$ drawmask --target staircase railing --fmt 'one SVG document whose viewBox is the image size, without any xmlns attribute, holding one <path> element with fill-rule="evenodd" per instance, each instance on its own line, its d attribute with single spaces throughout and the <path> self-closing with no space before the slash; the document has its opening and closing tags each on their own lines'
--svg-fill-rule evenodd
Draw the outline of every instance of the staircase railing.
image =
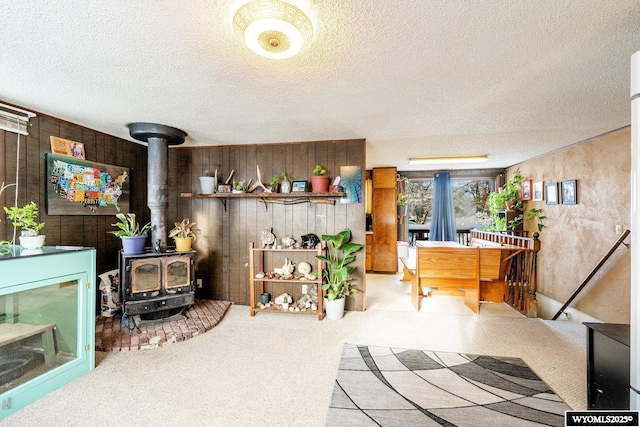
<svg viewBox="0 0 640 427">
<path fill-rule="evenodd" d="M 600 261 L 592 270 L 589 274 L 563 306 L 557 312 L 551 320 L 556 320 L 562 313 L 571 303 L 599 270 L 615 251 L 621 244 L 628 245 L 623 242 L 630 233 L 629 229 L 625 231 L 620 237 L 613 245 L 610 249 L 603 257 Z"/>
<path fill-rule="evenodd" d="M 537 317 L 537 301 L 536 297 L 537 275 L 537 255 L 540 249 L 539 233 L 533 233 L 533 237 L 528 237 L 507 233 L 471 230 L 471 240 L 477 239 L 488 242 L 488 246 L 501 247 L 511 250 L 511 254 L 504 260 L 510 264 L 506 266 L 504 281 L 505 285 L 504 292 L 504 302 L 528 317 Z"/>
</svg>

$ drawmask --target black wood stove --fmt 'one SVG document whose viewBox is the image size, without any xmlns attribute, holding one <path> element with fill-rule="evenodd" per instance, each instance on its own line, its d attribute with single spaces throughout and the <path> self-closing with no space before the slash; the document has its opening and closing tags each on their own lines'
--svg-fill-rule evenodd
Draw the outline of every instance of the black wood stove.
<svg viewBox="0 0 640 427">
<path fill-rule="evenodd" d="M 193 304 L 195 300 L 195 252 L 178 252 L 167 250 L 167 224 L 166 215 L 168 204 L 168 146 L 183 144 L 187 133 L 179 129 L 164 125 L 152 123 L 131 123 L 129 127 L 130 136 L 147 144 L 148 150 L 147 181 L 147 203 L 151 213 L 151 248 L 139 255 L 126 255 L 120 252 L 119 263 L 120 279 L 120 300 L 123 306 L 123 315 L 129 317 L 139 316 L 143 320 L 158 319 L 174 315 Z"/>
<path fill-rule="evenodd" d="M 123 314 L 128 317 L 139 315 L 144 320 L 164 318 L 179 313 L 183 308 L 191 306 L 195 301 L 195 251 L 158 253 L 151 251 L 137 255 L 126 255 L 120 250 L 119 268 L 121 281 L 120 292 L 120 299 L 123 303 Z"/>
</svg>

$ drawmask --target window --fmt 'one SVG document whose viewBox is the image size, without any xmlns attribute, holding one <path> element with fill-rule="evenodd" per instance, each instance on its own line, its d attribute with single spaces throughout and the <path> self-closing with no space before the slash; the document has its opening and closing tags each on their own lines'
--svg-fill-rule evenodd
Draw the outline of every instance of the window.
<svg viewBox="0 0 640 427">
<path fill-rule="evenodd" d="M 491 222 L 490 216 L 486 206 L 486 199 L 495 186 L 493 177 L 480 177 L 458 178 L 452 177 L 451 182 L 452 187 L 457 230 L 462 230 L 475 228 L 482 229 Z M 429 228 L 431 221 L 432 206 L 434 182 L 432 178 L 409 179 L 408 197 L 407 201 L 409 224 L 418 224 L 424 226 L 420 228 Z"/>
</svg>

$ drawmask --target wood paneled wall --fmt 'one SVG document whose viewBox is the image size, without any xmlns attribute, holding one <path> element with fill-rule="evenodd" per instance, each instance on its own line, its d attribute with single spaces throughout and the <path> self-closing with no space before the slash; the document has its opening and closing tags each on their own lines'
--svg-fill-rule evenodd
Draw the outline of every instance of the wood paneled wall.
<svg viewBox="0 0 640 427">
<path fill-rule="evenodd" d="M 22 206 L 31 201 L 37 202 L 39 208 L 40 222 L 46 222 L 42 232 L 46 237 L 46 246 L 63 245 L 93 247 L 97 249 L 97 263 L 96 270 L 99 274 L 110 269 L 117 268 L 117 255 L 120 245 L 118 238 L 106 232 L 115 229 L 111 225 L 115 220 L 114 216 L 95 215 L 79 216 L 46 215 L 45 204 L 46 173 L 44 163 L 44 154 L 50 151 L 50 135 L 81 142 L 85 145 L 85 156 L 87 160 L 117 165 L 131 168 L 130 187 L 131 200 L 130 211 L 136 213 L 143 222 L 149 221 L 149 212 L 146 206 L 146 177 L 147 151 L 145 146 L 104 134 L 94 130 L 44 115 L 39 114 L 30 120 L 29 136 L 19 136 L 13 132 L 0 131 L 0 153 L 2 154 L 0 172 L 0 182 L 15 183 L 17 169 L 19 183 L 17 205 Z M 0 240 L 11 240 L 13 233 L 13 227 L 6 219 L 6 214 L 1 210 Z M 15 187 L 9 187 L 3 195 L 4 201 L 0 199 L 1 206 L 12 206 L 15 198 Z M 18 160 L 18 141 L 20 151 Z"/>
<path fill-rule="evenodd" d="M 219 181 L 223 181 L 233 169 L 235 180 L 257 179 L 256 165 L 260 166 L 263 183 L 268 183 L 272 176 L 285 171 L 296 180 L 308 180 L 316 163 L 323 165 L 332 179 L 340 174 L 340 166 L 361 166 L 364 178 L 365 168 L 365 139 L 299 143 L 207 147 L 198 148 L 176 147 L 169 151 L 169 189 L 176 189 L 170 195 L 168 218 L 170 224 L 185 217 L 197 222 L 202 231 L 194 245 L 196 252 L 196 276 L 203 279 L 204 285 L 200 296 L 213 299 L 228 300 L 241 304 L 249 304 L 249 242 L 259 243 L 261 231 L 266 226 L 272 227 L 278 241 L 288 235 L 299 241 L 302 234 L 313 233 L 317 235 L 336 233 L 347 227 L 352 231 L 352 242 L 365 243 L 365 221 L 364 204 L 341 204 L 337 198 L 335 205 L 317 204 L 280 205 L 276 204 L 265 205 L 257 199 L 228 199 L 226 209 L 220 200 L 179 198 L 180 193 L 200 193 L 199 177 L 206 170 L 218 170 Z M 365 286 L 364 261 L 365 255 L 363 250 L 357 254 L 353 276 L 357 287 L 364 290 Z M 347 298 L 347 310 L 364 310 L 364 296 L 359 293 Z"/>
<path fill-rule="evenodd" d="M 167 229 L 186 216 L 197 222 L 202 232 L 194 246 L 197 251 L 196 276 L 203 279 L 204 287 L 198 291 L 198 297 L 233 301 L 239 304 L 248 304 L 249 279 L 248 262 L 248 242 L 259 242 L 260 232 L 264 226 L 271 226 L 277 239 L 292 235 L 298 242 L 303 234 L 334 234 L 345 228 L 351 229 L 354 242 L 365 243 L 365 223 L 364 204 L 341 204 L 337 198 L 335 205 L 305 204 L 286 206 L 274 204 L 266 206 L 256 199 L 228 199 L 226 210 L 220 200 L 189 199 L 178 197 L 181 192 L 200 193 L 199 178 L 205 170 L 218 170 L 221 181 L 234 169 L 234 179 L 256 179 L 256 165 L 260 165 L 263 183 L 268 183 L 272 176 L 285 171 L 296 180 L 308 180 L 316 163 L 322 164 L 332 179 L 340 174 L 340 166 L 360 166 L 365 174 L 365 139 L 353 140 L 276 144 L 208 147 L 177 147 L 169 149 L 169 207 L 167 215 Z M 22 206 L 32 200 L 39 204 L 41 222 L 45 222 L 46 246 L 73 245 L 97 248 L 97 270 L 99 274 L 117 267 L 117 256 L 120 244 L 117 238 L 110 234 L 115 217 L 98 215 L 76 216 L 45 215 L 45 182 L 44 154 L 50 151 L 50 135 L 84 143 L 86 160 L 131 168 L 131 198 L 130 211 L 135 213 L 143 223 L 151 220 L 147 204 L 147 146 L 111 136 L 48 116 L 39 114 L 30 121 L 29 136 L 20 136 L 20 160 L 17 164 L 18 134 L 0 131 L 0 182 L 14 183 L 17 169 L 19 178 L 18 205 Z M 353 275 L 358 288 L 365 289 L 364 250 L 357 254 L 356 269 Z M 13 228 L 1 212 L 0 239 L 12 240 Z M 348 298 L 347 309 L 364 310 L 364 299 L 362 293 Z M 16 190 L 12 186 L 3 193 L 4 206 L 12 206 Z"/>
</svg>

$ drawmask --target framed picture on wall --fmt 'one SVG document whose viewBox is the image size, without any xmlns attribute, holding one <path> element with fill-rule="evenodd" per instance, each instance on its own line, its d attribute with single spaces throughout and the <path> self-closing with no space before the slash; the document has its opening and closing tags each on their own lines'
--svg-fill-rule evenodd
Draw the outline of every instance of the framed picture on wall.
<svg viewBox="0 0 640 427">
<path fill-rule="evenodd" d="M 533 185 L 533 201 L 543 201 L 543 183 L 544 182 L 540 181 L 538 182 L 534 182 Z"/>
<path fill-rule="evenodd" d="M 302 193 L 306 192 L 307 186 L 307 181 L 293 181 L 292 184 L 292 193 Z"/>
<path fill-rule="evenodd" d="M 530 180 L 526 180 L 522 182 L 520 194 L 521 200 L 526 201 L 528 201 L 532 199 L 532 181 Z"/>
<path fill-rule="evenodd" d="M 546 198 L 546 204 L 549 205 L 554 205 L 558 204 L 558 183 L 556 182 L 550 182 L 552 183 L 547 183 L 545 186 Z"/>
<path fill-rule="evenodd" d="M 217 192 L 220 193 L 231 193 L 231 185 L 229 184 L 218 184 Z"/>
<path fill-rule="evenodd" d="M 561 190 L 562 204 L 577 204 L 577 180 L 565 180 L 567 181 L 562 181 L 561 186 Z"/>
</svg>

